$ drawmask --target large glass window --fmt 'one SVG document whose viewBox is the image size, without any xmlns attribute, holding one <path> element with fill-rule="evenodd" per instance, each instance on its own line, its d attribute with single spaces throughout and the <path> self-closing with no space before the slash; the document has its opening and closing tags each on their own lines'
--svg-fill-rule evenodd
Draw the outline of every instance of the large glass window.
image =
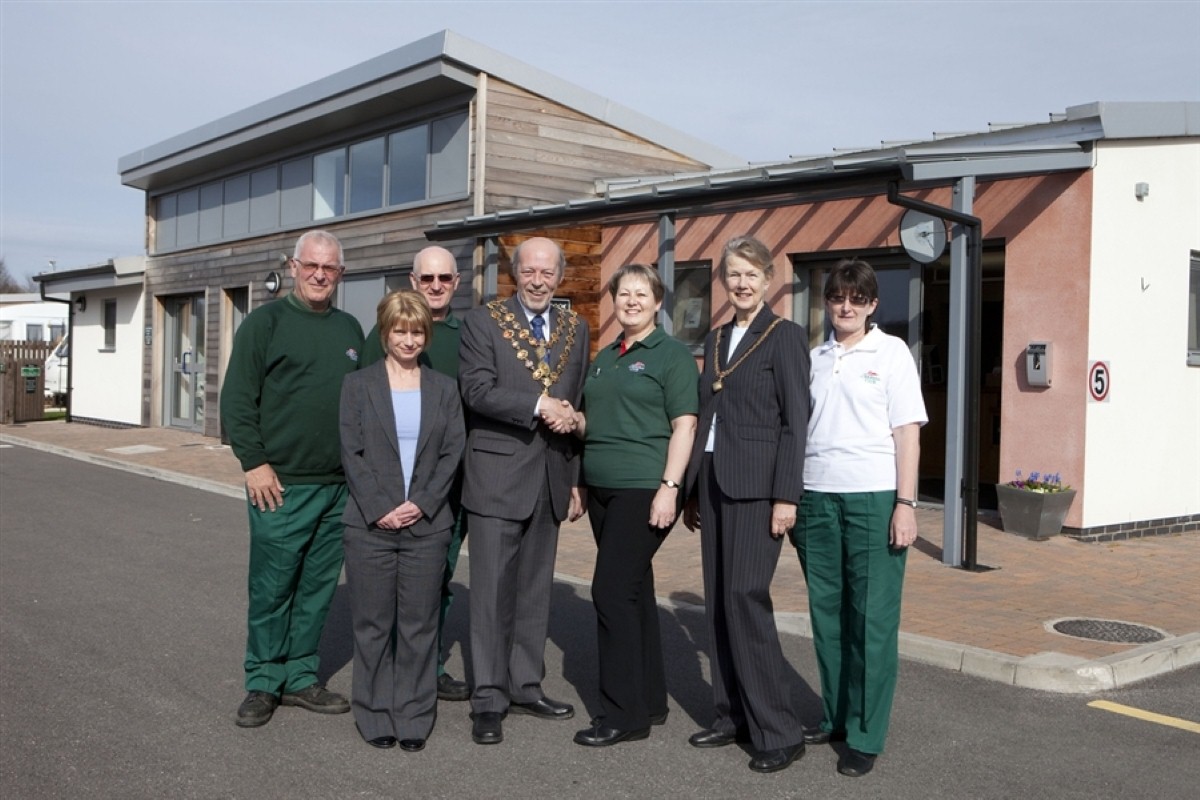
<svg viewBox="0 0 1200 800">
<path fill-rule="evenodd" d="M 224 188 L 224 200 L 223 231 L 217 235 L 224 236 L 245 234 L 249 232 L 250 210 L 250 175 L 242 175 L 225 181 Z"/>
<path fill-rule="evenodd" d="M 469 182 L 469 113 L 460 111 L 360 141 L 295 158 L 207 184 L 155 198 L 155 252 L 305 225 L 309 222 L 378 211 L 386 208 L 466 196 Z"/>
<path fill-rule="evenodd" d="M 258 231 L 276 228 L 280 223 L 280 196 L 278 192 L 278 179 L 276 166 L 252 172 L 250 176 L 250 230 Z"/>
<path fill-rule="evenodd" d="M 27 323 L 25 340 L 31 342 L 37 342 L 44 341 L 45 337 L 45 330 L 42 324 Z"/>
<path fill-rule="evenodd" d="M 712 265 L 709 261 L 676 263 L 674 274 L 674 307 L 671 311 L 674 337 L 690 347 L 694 355 L 702 355 L 705 338 L 711 326 L 711 301 Z"/>
<path fill-rule="evenodd" d="M 350 197 L 349 212 L 353 213 L 377 209 L 383 205 L 384 164 L 385 140 L 380 137 L 350 146 Z"/>
<path fill-rule="evenodd" d="M 313 185 L 312 220 L 319 220 L 341 215 L 344 211 L 345 178 L 346 170 L 346 148 L 340 148 L 315 155 L 313 162 Z"/>
<path fill-rule="evenodd" d="M 426 179 L 426 153 L 428 129 L 424 124 L 394 133 L 389 138 L 389 204 L 396 205 L 420 200 L 425 197 Z"/>
</svg>

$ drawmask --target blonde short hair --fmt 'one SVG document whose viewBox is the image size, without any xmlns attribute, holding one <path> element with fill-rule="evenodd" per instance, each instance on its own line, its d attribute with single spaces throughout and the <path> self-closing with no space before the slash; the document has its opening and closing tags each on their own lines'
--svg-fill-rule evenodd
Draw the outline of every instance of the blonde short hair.
<svg viewBox="0 0 1200 800">
<path fill-rule="evenodd" d="M 386 352 L 387 335 L 398 326 L 416 329 L 423 331 L 427 345 L 432 336 L 432 314 L 426 298 L 418 292 L 410 290 L 400 290 L 389 293 L 377 305 L 377 322 L 381 341 Z"/>
</svg>

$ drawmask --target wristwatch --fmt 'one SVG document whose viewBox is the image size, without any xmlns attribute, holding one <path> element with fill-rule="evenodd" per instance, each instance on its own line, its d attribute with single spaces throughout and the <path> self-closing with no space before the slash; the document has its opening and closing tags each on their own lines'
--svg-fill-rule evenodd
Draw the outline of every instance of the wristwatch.
<svg viewBox="0 0 1200 800">
<path fill-rule="evenodd" d="M 673 489 L 679 489 L 681 484 L 673 480 L 667 479 L 662 479 L 661 484 Z"/>
<path fill-rule="evenodd" d="M 895 500 L 895 504 L 899 505 L 900 504 L 906 505 L 916 509 L 918 505 L 917 501 L 912 499 L 897 497 Z"/>
</svg>

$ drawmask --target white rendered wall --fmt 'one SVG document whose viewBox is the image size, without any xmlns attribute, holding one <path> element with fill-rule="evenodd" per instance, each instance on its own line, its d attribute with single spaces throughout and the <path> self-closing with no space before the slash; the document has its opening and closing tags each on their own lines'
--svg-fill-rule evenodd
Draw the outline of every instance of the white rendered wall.
<svg viewBox="0 0 1200 800">
<path fill-rule="evenodd" d="M 1200 139 L 1100 142 L 1094 176 L 1093 244 L 1088 362 L 1102 359 L 1111 365 L 1111 387 L 1107 403 L 1087 403 L 1083 527 L 1200 514 L 1200 367 L 1187 367 L 1187 299 L 1191 250 L 1200 250 Z M 1136 183 L 1148 183 L 1149 195 L 1140 201 L 1134 196 Z"/>
<path fill-rule="evenodd" d="M 143 308 L 142 285 L 87 292 L 87 309 L 83 312 L 76 312 L 71 353 L 73 376 L 72 415 L 78 417 L 137 425 L 141 424 L 141 400 L 143 344 L 142 340 Z M 104 300 L 116 298 L 117 304 L 116 347 L 110 351 L 104 350 L 104 333 L 102 319 Z"/>
</svg>

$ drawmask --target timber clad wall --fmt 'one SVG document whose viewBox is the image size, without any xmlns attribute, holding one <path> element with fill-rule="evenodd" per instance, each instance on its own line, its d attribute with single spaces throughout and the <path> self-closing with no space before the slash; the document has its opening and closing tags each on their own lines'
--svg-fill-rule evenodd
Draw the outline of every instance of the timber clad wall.
<svg viewBox="0 0 1200 800">
<path fill-rule="evenodd" d="M 292 289 L 288 270 L 280 266 L 279 254 L 291 254 L 296 238 L 307 228 L 325 227 L 342 240 L 349 278 L 366 275 L 389 275 L 407 272 L 416 253 L 428 244 L 424 234 L 440 220 L 461 218 L 474 213 L 476 169 L 468 170 L 468 196 L 456 201 L 351 219 L 317 221 L 302 228 L 148 258 L 145 275 L 145 325 L 156 332 L 153 344 L 143 350 L 143 425 L 164 425 L 162 376 L 167 373 L 163 301 L 172 296 L 204 294 L 206 370 L 203 434 L 219 437 L 219 382 L 228 344 L 225 291 L 250 287 L 250 310 L 274 299 L 262 286 L 266 274 L 275 269 L 286 279 L 278 297 Z M 596 178 L 669 173 L 704 169 L 708 166 L 493 77 L 488 83 L 483 202 L 485 212 L 565 201 L 594 193 Z M 560 242 L 568 256 L 568 271 L 559 292 L 590 323 L 593 353 L 599 347 L 601 234 L 598 226 L 550 231 L 544 234 Z M 521 237 L 502 240 L 497 291 L 504 298 L 513 292 L 508 255 Z M 475 240 L 442 243 L 464 263 L 474 255 Z M 479 104 L 471 103 L 471 165 L 478 157 L 475 117 Z M 471 277 L 465 274 L 456 303 L 471 295 Z M 152 200 L 148 200 L 148 233 L 153 233 Z"/>
<path fill-rule="evenodd" d="M 487 103 L 487 169 L 485 201 L 489 211 L 513 208 L 526 208 L 533 204 L 563 202 L 593 193 L 595 180 L 604 177 L 671 173 L 704 169 L 704 165 L 643 139 L 637 138 L 559 104 L 492 78 Z"/>
</svg>

